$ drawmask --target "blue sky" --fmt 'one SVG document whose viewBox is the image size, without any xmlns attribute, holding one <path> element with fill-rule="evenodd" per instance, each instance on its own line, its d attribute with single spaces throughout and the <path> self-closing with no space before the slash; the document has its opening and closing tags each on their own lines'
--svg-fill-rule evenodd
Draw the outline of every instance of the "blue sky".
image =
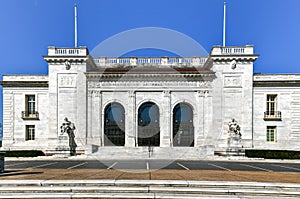
<svg viewBox="0 0 300 199">
<path fill-rule="evenodd" d="M 120 32 L 135 28 L 148 27 L 158 27 L 171 29 L 183 33 L 197 41 L 209 52 L 212 46 L 222 44 L 223 0 L 89 0 L 0 0 L 0 42 L 1 46 L 0 51 L 1 57 L 0 74 L 47 74 L 47 65 L 42 56 L 47 54 L 47 46 L 70 47 L 74 46 L 73 21 L 73 7 L 76 2 L 78 6 L 78 44 L 92 49 L 102 41 Z M 256 53 L 261 54 L 255 65 L 254 72 L 271 73 L 299 73 L 298 60 L 300 49 L 300 0 L 227 0 L 227 45 L 241 45 L 254 44 Z M 163 56 L 166 52 L 160 51 L 155 52 L 144 51 L 145 55 Z M 2 113 L 0 119 L 2 122 Z"/>
</svg>

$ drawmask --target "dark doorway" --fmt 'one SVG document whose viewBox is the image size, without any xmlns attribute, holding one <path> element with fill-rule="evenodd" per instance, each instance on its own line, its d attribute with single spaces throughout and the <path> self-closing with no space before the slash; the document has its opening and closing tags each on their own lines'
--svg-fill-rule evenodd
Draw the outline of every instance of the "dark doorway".
<svg viewBox="0 0 300 199">
<path fill-rule="evenodd" d="M 160 144 L 160 135 L 159 116 L 159 109 L 157 105 L 152 102 L 148 102 L 141 105 L 138 111 L 138 146 L 159 146 Z"/>
<path fill-rule="evenodd" d="M 125 113 L 124 109 L 122 105 L 114 102 L 107 105 L 105 109 L 104 128 L 104 145 L 107 146 L 124 146 L 125 144 Z"/>
<path fill-rule="evenodd" d="M 173 146 L 190 146 L 190 147 L 194 146 L 194 137 L 193 116 L 193 111 L 190 105 L 189 105 L 185 103 L 179 103 L 174 107 L 173 112 Z"/>
</svg>

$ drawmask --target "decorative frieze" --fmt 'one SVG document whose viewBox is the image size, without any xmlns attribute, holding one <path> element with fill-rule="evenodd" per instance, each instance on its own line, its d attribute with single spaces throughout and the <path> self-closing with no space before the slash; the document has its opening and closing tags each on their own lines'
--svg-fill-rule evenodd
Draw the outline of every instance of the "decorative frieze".
<svg viewBox="0 0 300 199">
<path fill-rule="evenodd" d="M 137 88 L 142 87 L 149 87 L 153 88 L 162 87 L 195 87 L 206 88 L 211 87 L 211 82 L 207 81 L 160 81 L 161 82 L 153 81 L 111 81 L 103 82 L 89 81 L 88 84 L 88 88 L 100 88 L 125 87 L 133 87 Z"/>
</svg>

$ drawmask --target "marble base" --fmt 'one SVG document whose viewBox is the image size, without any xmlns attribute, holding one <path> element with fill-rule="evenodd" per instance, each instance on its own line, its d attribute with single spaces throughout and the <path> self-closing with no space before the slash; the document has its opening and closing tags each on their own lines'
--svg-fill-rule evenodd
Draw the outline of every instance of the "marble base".
<svg viewBox="0 0 300 199">
<path fill-rule="evenodd" d="M 71 156 L 76 155 L 76 150 L 73 148 L 69 146 L 69 136 L 65 133 L 58 136 L 58 147 L 56 147 L 55 154 L 55 156 L 60 157 L 67 157 Z"/>
<path fill-rule="evenodd" d="M 237 135 L 231 135 L 227 140 L 227 148 L 223 151 L 224 150 L 216 151 L 215 153 L 216 155 L 227 156 L 244 156 L 245 154 L 245 150 L 241 142 L 241 136 Z"/>
</svg>

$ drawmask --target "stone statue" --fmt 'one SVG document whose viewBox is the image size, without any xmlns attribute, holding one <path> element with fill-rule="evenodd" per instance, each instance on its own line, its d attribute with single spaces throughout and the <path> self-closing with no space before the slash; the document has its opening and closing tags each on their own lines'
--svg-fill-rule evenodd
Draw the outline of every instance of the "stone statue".
<svg viewBox="0 0 300 199">
<path fill-rule="evenodd" d="M 228 124 L 229 128 L 228 133 L 227 143 L 227 147 L 226 151 L 227 155 L 240 155 L 244 154 L 244 151 L 242 143 L 242 135 L 240 131 L 241 130 L 239 124 L 238 126 L 238 122 L 233 118 L 232 119 Z"/>
<path fill-rule="evenodd" d="M 64 117 L 64 122 L 62 124 L 60 128 L 61 128 L 61 135 L 67 134 L 69 138 L 69 146 L 71 150 L 75 150 L 76 146 L 77 146 L 75 142 L 75 137 L 74 130 L 76 129 L 74 123 L 70 122 L 67 117 L 65 119 Z"/>
<path fill-rule="evenodd" d="M 233 117 L 232 120 L 228 123 L 229 129 L 229 131 L 228 132 L 231 137 L 234 136 L 242 137 L 241 136 L 240 127 L 237 122 Z"/>
<path fill-rule="evenodd" d="M 67 117 L 65 117 L 61 127 L 60 126 L 61 130 L 61 136 L 63 133 L 67 133 L 68 135 L 75 130 L 75 128 L 74 123 L 70 122 Z"/>
</svg>

